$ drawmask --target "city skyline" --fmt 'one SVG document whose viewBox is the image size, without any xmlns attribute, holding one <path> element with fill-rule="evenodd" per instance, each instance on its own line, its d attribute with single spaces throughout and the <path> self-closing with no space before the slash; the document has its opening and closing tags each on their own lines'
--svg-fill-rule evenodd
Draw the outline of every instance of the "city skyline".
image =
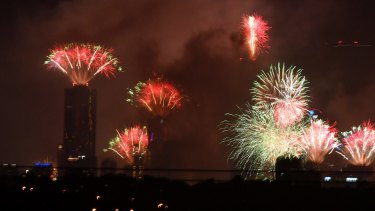
<svg viewBox="0 0 375 211">
<path fill-rule="evenodd" d="M 228 148 L 220 143 L 221 135 L 217 128 L 218 124 L 225 119 L 224 113 L 232 113 L 251 99 L 249 90 L 258 73 L 262 70 L 267 70 L 271 64 L 282 62 L 302 68 L 308 80 L 312 99 L 310 107 L 320 111 L 319 116 L 335 124 L 341 132 L 368 120 L 375 121 L 375 85 L 371 82 L 374 76 L 374 30 L 371 24 L 373 17 L 369 1 L 308 1 L 266 2 L 259 1 L 214 1 L 177 3 L 172 1 L 161 3 L 143 1 L 135 3 L 116 1 L 100 1 L 94 4 L 88 1 L 45 1 L 8 2 L 1 21 L 7 30 L 1 35 L 2 55 L 1 87 L 3 100 L 0 108 L 3 117 L 1 122 L 2 134 L 0 161 L 25 165 L 48 158 L 57 162 L 56 147 L 63 141 L 64 89 L 72 86 L 64 74 L 54 70 L 47 70 L 43 64 L 50 49 L 56 45 L 72 42 L 92 42 L 112 49 L 125 71 L 109 79 L 97 77 L 88 86 L 98 91 L 96 138 L 96 154 L 102 160 L 109 157 L 115 159 L 119 167 L 124 166 L 115 155 L 103 152 L 115 130 L 137 123 L 146 123 L 149 114 L 128 104 L 126 89 L 135 86 L 137 81 L 146 81 L 157 72 L 172 82 L 188 96 L 189 101 L 184 104 L 181 110 L 169 116 L 170 136 L 167 145 L 166 168 L 229 169 L 233 167 L 227 163 Z M 242 15 L 254 13 L 262 16 L 270 25 L 270 48 L 254 61 L 249 59 L 241 34 Z"/>
</svg>

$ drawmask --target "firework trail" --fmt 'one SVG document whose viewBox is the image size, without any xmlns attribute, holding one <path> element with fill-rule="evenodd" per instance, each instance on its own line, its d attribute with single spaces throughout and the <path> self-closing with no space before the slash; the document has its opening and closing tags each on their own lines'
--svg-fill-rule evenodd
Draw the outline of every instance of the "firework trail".
<svg viewBox="0 0 375 211">
<path fill-rule="evenodd" d="M 147 132 L 147 128 L 137 125 L 133 127 L 127 128 L 122 132 L 117 131 L 117 136 L 111 140 L 110 140 L 108 149 L 104 151 L 110 150 L 114 152 L 122 158 L 127 160 L 131 165 L 134 161 L 134 157 L 137 156 L 142 157 L 147 151 L 148 144 L 149 142 Z"/>
<path fill-rule="evenodd" d="M 172 111 L 177 109 L 181 107 L 183 97 L 179 91 L 171 84 L 167 82 L 162 80 L 161 78 L 156 78 L 158 79 L 150 80 L 146 83 L 138 82 L 136 86 L 132 89 L 128 89 L 128 93 L 129 97 L 127 101 L 136 106 L 140 106 L 146 108 L 150 112 L 157 116 L 163 117 L 167 115 Z"/>
<path fill-rule="evenodd" d="M 307 86 L 308 82 L 302 74 L 302 69 L 295 70 L 295 66 L 290 66 L 289 68 L 285 68 L 285 64 L 280 65 L 280 63 L 276 66 L 271 65 L 268 73 L 263 71 L 258 76 L 259 81 L 255 81 L 251 90 L 252 98 L 256 107 L 262 107 L 266 105 L 271 105 L 274 110 L 274 116 L 276 123 L 282 127 L 286 127 L 301 121 L 305 114 L 307 114 L 307 106 L 309 101 L 309 97 L 307 94 L 308 89 Z"/>
<path fill-rule="evenodd" d="M 50 54 L 45 62 L 48 68 L 55 68 L 66 74 L 70 79 L 74 85 L 86 85 L 87 87 L 89 81 L 99 73 L 103 74 L 107 76 L 112 75 L 117 71 L 123 71 L 119 64 L 118 60 L 111 54 L 112 50 L 108 50 L 98 45 L 86 44 L 82 44 L 72 43 L 62 47 L 58 47 L 52 50 L 50 50 Z"/>
<path fill-rule="evenodd" d="M 282 128 L 277 125 L 273 117 L 273 109 L 267 106 L 262 108 L 251 106 L 247 104 L 245 109 L 241 109 L 239 114 L 227 114 L 234 120 L 226 120 L 221 123 L 220 127 L 222 132 L 228 133 L 227 137 L 223 139 L 223 143 L 225 143 L 232 147 L 232 151 L 229 158 L 237 162 L 237 167 L 238 167 L 251 174 L 252 170 L 274 170 L 276 159 L 281 156 L 290 157 L 295 157 L 299 155 L 296 145 L 296 142 L 299 136 L 301 136 L 303 132 L 304 124 L 296 124 L 286 128 Z"/>
<path fill-rule="evenodd" d="M 340 154 L 352 164 L 356 166 L 368 166 L 374 161 L 375 155 L 374 153 L 375 149 L 375 129 L 373 124 L 370 121 L 362 123 L 362 125 L 357 127 L 353 127 L 351 131 L 345 132 L 342 133 L 343 137 L 342 141 L 343 147 L 338 153 Z"/>
<path fill-rule="evenodd" d="M 269 41 L 269 37 L 267 33 L 269 29 L 268 23 L 263 20 L 261 16 L 253 15 L 255 16 L 244 16 L 243 19 L 243 26 L 246 43 L 250 52 L 250 59 L 255 60 L 256 60 L 256 55 L 260 53 L 264 49 L 269 48 L 268 41 Z"/>
<path fill-rule="evenodd" d="M 337 131 L 334 127 L 327 124 L 321 120 L 311 120 L 310 126 L 304 130 L 303 134 L 298 140 L 298 144 L 304 154 L 306 154 L 308 160 L 314 163 L 319 164 L 323 162 L 326 155 L 338 146 Z"/>
</svg>

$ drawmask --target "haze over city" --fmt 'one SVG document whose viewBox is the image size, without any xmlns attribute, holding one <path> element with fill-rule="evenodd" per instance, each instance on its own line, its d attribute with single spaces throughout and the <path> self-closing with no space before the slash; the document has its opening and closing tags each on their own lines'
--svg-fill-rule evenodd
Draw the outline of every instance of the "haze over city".
<svg viewBox="0 0 375 211">
<path fill-rule="evenodd" d="M 258 73 L 279 62 L 300 67 L 309 82 L 310 107 L 319 111 L 320 118 L 335 124 L 340 131 L 345 131 L 367 120 L 375 121 L 374 48 L 374 28 L 372 22 L 375 18 L 371 1 L 341 1 L 337 0 L 317 1 L 191 1 L 187 2 L 173 1 L 154 2 L 146 1 L 83 1 L 54 0 L 50 1 L 8 1 L 1 9 L 1 65 L 0 86 L 2 101 L 0 105 L 1 115 L 0 162 L 28 165 L 45 160 L 56 162 L 57 146 L 63 142 L 64 104 L 64 89 L 73 86 L 65 74 L 44 66 L 49 50 L 58 45 L 72 42 L 95 43 L 114 50 L 113 54 L 119 61 L 124 70 L 113 77 L 95 77 L 88 86 L 97 90 L 96 153 L 100 161 L 106 158 L 116 159 L 119 167 L 123 166 L 121 158 L 109 152 L 103 152 L 111 138 L 117 136 L 115 131 L 139 122 L 145 122 L 148 114 L 143 110 L 133 107 L 127 101 L 127 88 L 131 88 L 139 81 L 145 81 L 153 77 L 154 73 L 162 75 L 178 87 L 187 98 L 180 110 L 170 115 L 167 122 L 169 140 L 165 143 L 166 157 L 160 157 L 166 168 L 207 169 L 229 169 L 234 168 L 228 160 L 229 148 L 221 143 L 222 136 L 218 129 L 219 123 L 224 120 L 226 113 L 234 113 L 247 102 L 251 102 L 250 89 Z M 241 23 L 243 15 L 256 13 L 269 23 L 269 49 L 258 56 L 255 61 L 250 59 L 242 35 Z"/>
</svg>

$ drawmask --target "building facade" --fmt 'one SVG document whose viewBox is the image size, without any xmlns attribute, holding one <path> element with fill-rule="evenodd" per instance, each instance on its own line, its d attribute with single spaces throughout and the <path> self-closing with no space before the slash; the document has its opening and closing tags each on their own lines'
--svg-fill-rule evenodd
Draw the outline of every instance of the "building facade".
<svg viewBox="0 0 375 211">
<path fill-rule="evenodd" d="M 76 174 L 85 175 L 92 175 L 97 166 L 97 159 L 95 151 L 96 112 L 96 91 L 85 86 L 74 86 L 71 88 L 67 88 L 65 91 L 64 116 L 64 131 L 63 144 L 58 146 L 59 167 L 63 174 L 62 175 Z"/>
</svg>

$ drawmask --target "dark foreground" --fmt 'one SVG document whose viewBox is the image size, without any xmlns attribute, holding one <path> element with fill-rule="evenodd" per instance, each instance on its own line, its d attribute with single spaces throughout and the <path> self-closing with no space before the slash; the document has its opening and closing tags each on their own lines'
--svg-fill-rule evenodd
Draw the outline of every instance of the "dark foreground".
<svg viewBox="0 0 375 211">
<path fill-rule="evenodd" d="M 86 211 L 117 210 L 121 211 L 138 210 L 257 210 L 302 210 L 351 209 L 366 208 L 370 210 L 374 207 L 375 197 L 375 187 L 373 183 L 363 182 L 346 182 L 290 181 L 245 181 L 238 177 L 226 182 L 217 182 L 213 180 L 206 180 L 190 185 L 185 182 L 145 176 L 142 180 L 119 175 L 113 175 L 96 178 L 68 178 L 52 181 L 47 178 L 26 178 L 2 177 L 0 183 L 1 204 L 0 210 L 79 210 Z"/>
</svg>

